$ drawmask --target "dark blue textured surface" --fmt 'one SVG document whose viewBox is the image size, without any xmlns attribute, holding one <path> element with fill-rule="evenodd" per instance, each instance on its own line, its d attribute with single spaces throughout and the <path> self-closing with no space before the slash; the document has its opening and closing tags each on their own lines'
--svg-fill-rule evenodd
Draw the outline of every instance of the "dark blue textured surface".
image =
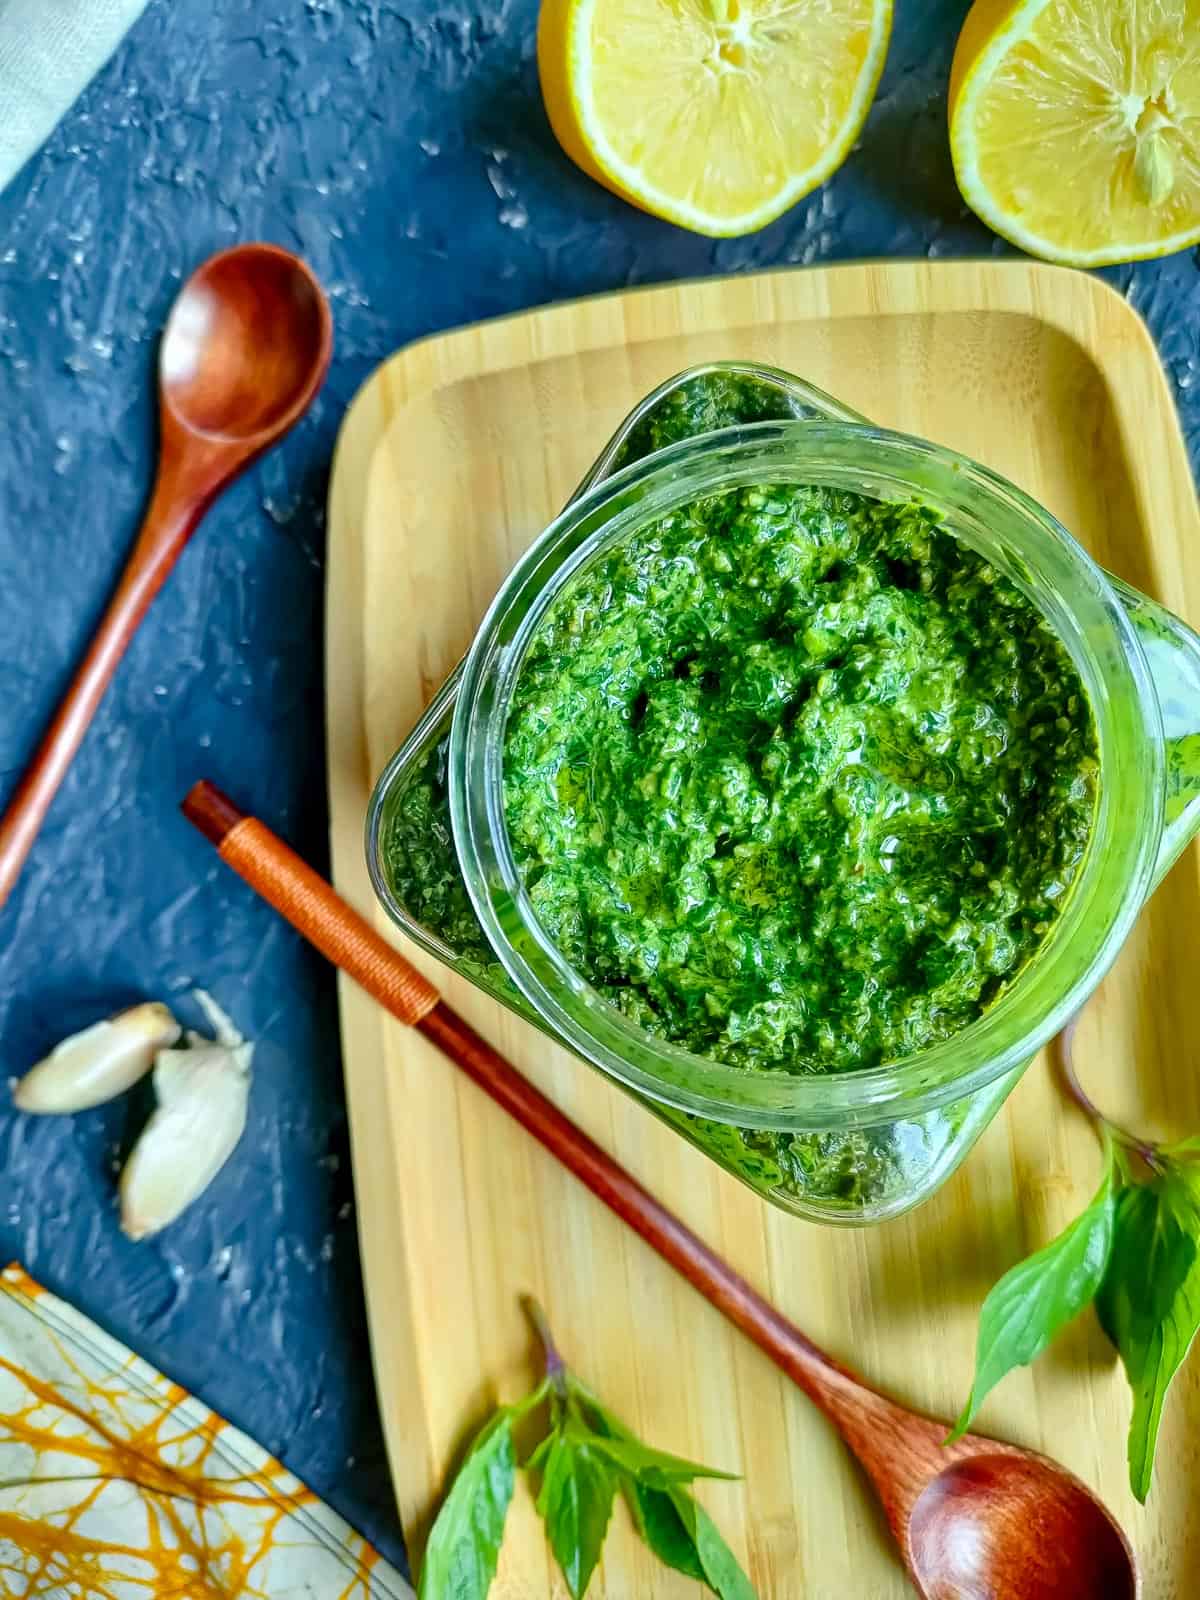
<svg viewBox="0 0 1200 1600">
<path fill-rule="evenodd" d="M 944 83 L 964 3 L 905 0 L 880 94 L 858 150 L 831 183 L 759 236 L 713 244 L 635 212 L 582 177 L 560 156 L 541 111 L 534 61 L 534 0 L 155 0 L 134 35 L 0 202 L 0 801 L 7 795 L 107 594 L 143 505 L 151 463 L 154 339 L 180 280 L 206 253 L 240 238 L 268 237 L 307 254 L 333 299 L 338 338 L 331 378 L 311 418 L 213 512 L 139 635 L 0 924 L 0 1074 L 18 1073 L 68 1030 L 143 994 L 186 1002 L 194 983 L 209 988 L 258 1046 L 250 1135 L 203 1205 L 157 1242 L 130 1246 L 115 1228 L 112 1166 L 140 1107 L 122 1103 L 74 1120 L 31 1120 L 0 1110 L 0 1257 L 14 1257 L 283 1458 L 395 1558 L 401 1554 L 373 1399 L 355 1240 L 332 974 L 226 871 L 176 813 L 179 797 L 200 774 L 222 782 L 321 866 L 326 860 L 321 681 L 323 500 L 330 450 L 341 413 L 372 365 L 412 337 L 491 314 L 629 284 L 771 265 L 886 255 L 1006 253 L 959 201 L 944 136 Z M 1150 322 L 1177 388 L 1194 461 L 1200 453 L 1200 271 L 1195 252 L 1112 275 Z"/>
</svg>

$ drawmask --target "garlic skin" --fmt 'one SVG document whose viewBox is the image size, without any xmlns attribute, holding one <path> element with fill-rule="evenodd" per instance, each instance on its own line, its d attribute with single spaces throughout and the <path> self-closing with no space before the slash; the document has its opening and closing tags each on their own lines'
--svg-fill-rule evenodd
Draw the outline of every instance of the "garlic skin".
<svg viewBox="0 0 1200 1600">
<path fill-rule="evenodd" d="M 147 1002 L 112 1016 L 64 1040 L 20 1080 L 13 1092 L 14 1103 L 19 1110 L 36 1114 L 67 1114 L 91 1109 L 125 1092 L 149 1072 L 159 1052 L 177 1042 L 183 1031 L 167 1006 L 158 1002 Z"/>
<path fill-rule="evenodd" d="M 191 1048 L 159 1052 L 153 1078 L 158 1105 L 134 1146 L 120 1178 L 121 1227 L 133 1241 L 153 1235 L 174 1221 L 210 1184 L 239 1143 L 246 1124 L 253 1048 L 230 1026 L 222 1029 L 227 1042 L 215 1042 L 190 1033 Z"/>
<path fill-rule="evenodd" d="M 212 1030 L 213 1038 L 218 1044 L 234 1049 L 242 1045 L 245 1041 L 230 1017 L 207 991 L 197 988 L 192 991 L 192 996 L 203 1012 Z M 192 1044 L 207 1044 L 211 1042 L 189 1029 L 187 1037 Z"/>
</svg>

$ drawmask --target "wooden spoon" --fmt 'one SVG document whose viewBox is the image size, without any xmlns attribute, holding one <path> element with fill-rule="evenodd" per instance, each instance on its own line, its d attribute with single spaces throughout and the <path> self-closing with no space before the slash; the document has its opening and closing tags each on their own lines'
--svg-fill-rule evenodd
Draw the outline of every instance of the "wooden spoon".
<svg viewBox="0 0 1200 1600">
<path fill-rule="evenodd" d="M 831 1420 L 872 1481 L 917 1591 L 928 1600 L 1136 1600 L 1140 1587 L 1135 1557 L 1119 1525 L 1090 1490 L 1063 1467 L 1040 1454 L 973 1434 L 945 1447 L 947 1426 L 901 1406 L 871 1388 L 784 1323 L 773 1357 Z"/>
<path fill-rule="evenodd" d="M 973 1434 L 944 1447 L 948 1427 L 884 1397 L 816 1346 L 443 1002 L 432 984 L 260 821 L 246 816 L 212 784 L 200 782 L 182 803 L 185 814 L 217 847 L 222 858 L 338 967 L 402 1021 L 417 1028 L 787 1373 L 834 1424 L 874 1484 L 908 1572 L 924 1600 L 1136 1600 L 1140 1590 L 1136 1561 L 1122 1531 L 1100 1501 L 1067 1470 L 1040 1454 Z"/>
<path fill-rule="evenodd" d="M 267 244 L 246 244 L 211 257 L 185 283 L 171 311 L 160 350 L 160 460 L 150 506 L 123 575 L 74 678 L 0 822 L 0 907 L 7 900 L 49 807 L 122 656 L 147 609 L 203 515 L 219 493 L 291 428 L 313 400 L 329 364 L 333 326 L 326 299 L 309 268 L 290 252 Z"/>
</svg>

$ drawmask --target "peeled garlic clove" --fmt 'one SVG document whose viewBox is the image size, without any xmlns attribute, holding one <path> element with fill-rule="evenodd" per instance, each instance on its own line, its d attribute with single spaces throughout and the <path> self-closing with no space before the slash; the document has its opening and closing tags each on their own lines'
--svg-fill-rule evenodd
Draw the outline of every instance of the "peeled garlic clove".
<svg viewBox="0 0 1200 1600">
<path fill-rule="evenodd" d="M 23 1077 L 14 1090 L 14 1104 L 21 1110 L 34 1113 L 71 1113 L 89 1109 L 112 1099 L 129 1089 L 150 1070 L 159 1051 L 177 1042 L 182 1029 L 166 1005 L 150 1001 L 120 1013 L 66 1039 Z"/>
<path fill-rule="evenodd" d="M 154 1234 L 175 1220 L 208 1186 L 237 1146 L 246 1125 L 253 1045 L 242 1043 L 234 1046 L 202 1041 L 187 1050 L 161 1050 L 155 1066 L 154 1083 L 158 1104 L 129 1157 L 120 1179 L 121 1227 L 134 1241 Z"/>
</svg>

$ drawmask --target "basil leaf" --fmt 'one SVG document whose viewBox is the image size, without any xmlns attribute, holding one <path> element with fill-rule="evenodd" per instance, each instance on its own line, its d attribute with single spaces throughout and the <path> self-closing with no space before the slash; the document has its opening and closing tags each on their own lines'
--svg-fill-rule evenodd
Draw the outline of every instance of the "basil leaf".
<svg viewBox="0 0 1200 1600">
<path fill-rule="evenodd" d="M 1161 1176 L 1149 1183 L 1128 1187 L 1118 1196 L 1112 1255 L 1097 1301 L 1097 1311 L 1106 1334 L 1122 1354 L 1128 1372 L 1135 1381 L 1140 1375 L 1148 1345 L 1191 1269 L 1197 1253 L 1196 1241 L 1181 1221 L 1179 1209 Z"/>
<path fill-rule="evenodd" d="M 755 1592 L 740 1565 L 704 1508 L 686 1490 L 676 1487 L 669 1491 L 670 1498 L 693 1542 L 708 1585 L 721 1600 L 756 1600 Z"/>
<path fill-rule="evenodd" d="M 1058 1331 L 1092 1301 L 1100 1287 L 1113 1247 L 1115 1202 L 1113 1161 L 1110 1151 L 1107 1171 L 1098 1193 L 1085 1211 L 1048 1245 L 1016 1265 L 997 1282 L 984 1301 L 978 1330 L 974 1381 L 968 1400 L 945 1443 L 953 1443 L 967 1431 L 986 1395 L 1013 1368 L 1030 1363 L 1046 1348 Z"/>
<path fill-rule="evenodd" d="M 696 1548 L 695 1543 L 669 1493 L 642 1485 L 636 1479 L 626 1476 L 623 1481 L 625 1496 L 636 1527 L 642 1540 L 665 1565 L 701 1582 L 707 1579 Z"/>
<path fill-rule="evenodd" d="M 1129 1475 L 1132 1492 L 1143 1503 L 1148 1495 L 1163 1408 L 1170 1383 L 1187 1354 L 1200 1322 L 1200 1216 L 1193 1176 L 1170 1170 L 1153 1182 L 1123 1191 L 1118 1202 L 1112 1257 L 1096 1305 L 1104 1331 L 1119 1351 L 1134 1395 L 1128 1446 Z"/>
<path fill-rule="evenodd" d="M 736 1475 L 714 1469 L 650 1448 L 634 1438 L 613 1438 L 594 1435 L 596 1449 L 602 1452 L 621 1470 L 650 1488 L 665 1490 L 673 1484 L 689 1482 L 699 1478 L 734 1481 Z"/>
<path fill-rule="evenodd" d="M 571 1390 L 581 1416 L 594 1427 L 593 1438 L 597 1448 L 602 1449 L 621 1470 L 650 1487 L 662 1490 L 671 1484 L 702 1478 L 734 1481 L 739 1475 L 723 1472 L 646 1446 L 633 1434 L 577 1379 L 570 1378 Z"/>
<path fill-rule="evenodd" d="M 476 1440 L 433 1524 L 421 1569 L 418 1592 L 419 1600 L 485 1600 L 497 1567 L 505 1520 L 514 1489 L 515 1459 L 512 1430 L 514 1412 L 520 1408 L 503 1408 L 492 1418 Z"/>
<path fill-rule="evenodd" d="M 556 1433 L 544 1466 L 537 1508 L 546 1525 L 547 1536 L 574 1600 L 582 1600 L 600 1557 L 617 1488 L 617 1477 L 609 1465 L 592 1447 L 590 1434 L 576 1439 L 568 1429 L 561 1429 Z"/>
</svg>

